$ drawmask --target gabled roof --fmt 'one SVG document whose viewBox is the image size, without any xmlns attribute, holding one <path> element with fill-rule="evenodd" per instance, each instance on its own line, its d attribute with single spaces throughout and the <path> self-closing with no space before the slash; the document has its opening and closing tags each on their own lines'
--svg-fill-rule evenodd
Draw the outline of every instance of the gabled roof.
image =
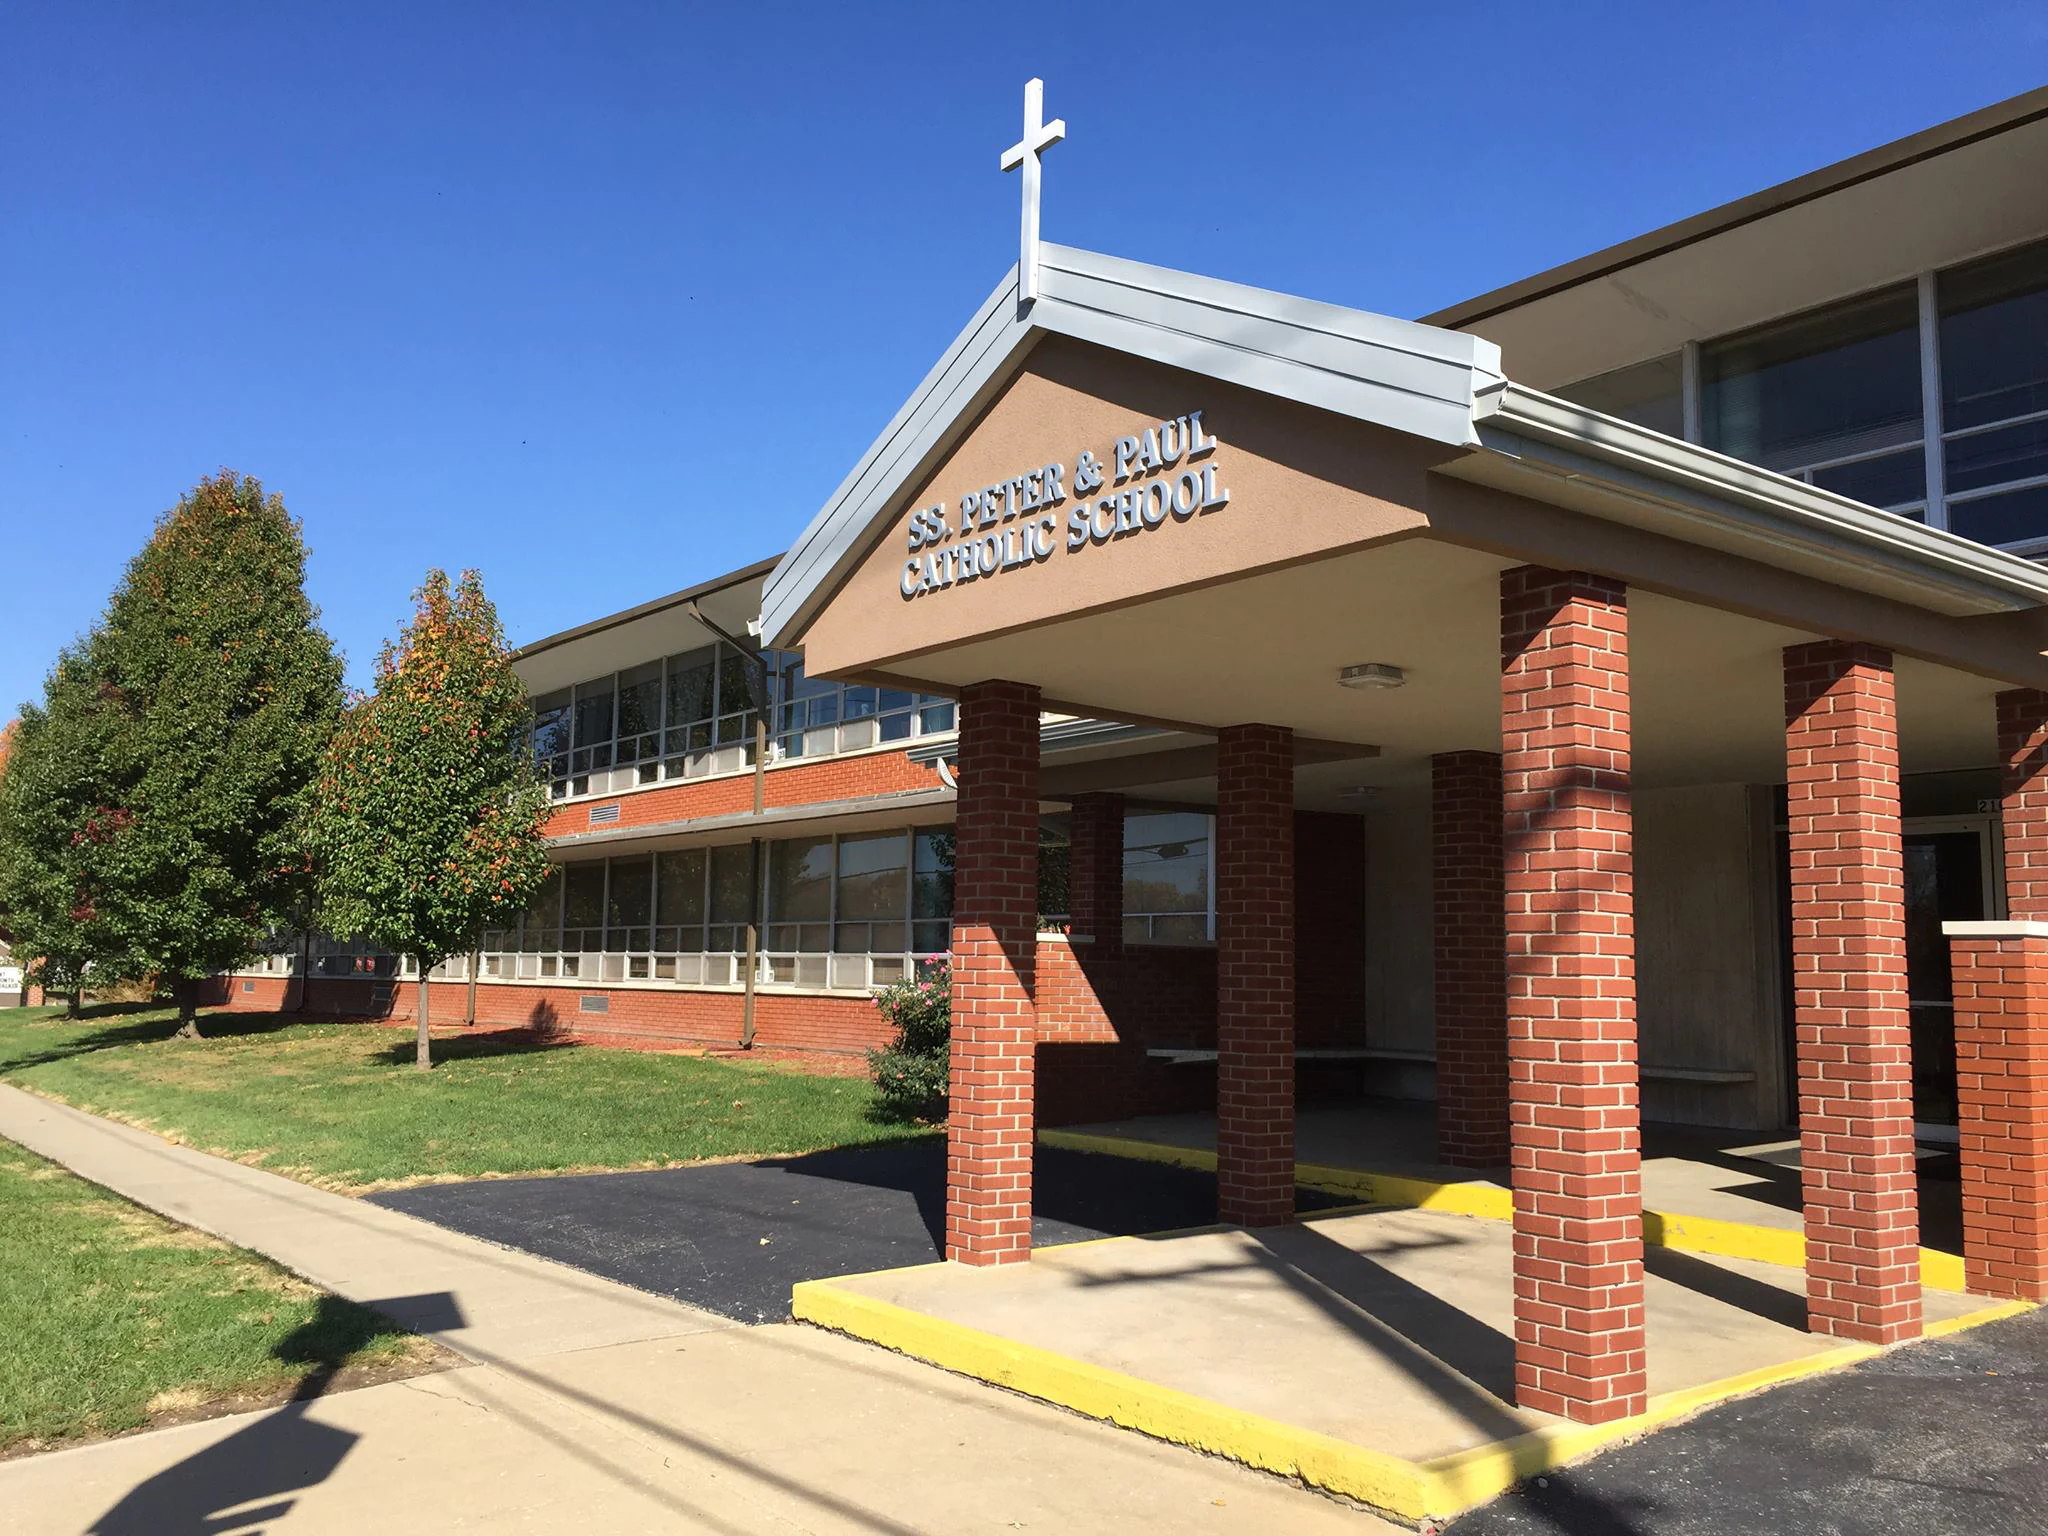
<svg viewBox="0 0 2048 1536">
<path fill-rule="evenodd" d="M 1014 268 L 767 578 L 760 626 L 768 644 L 792 647 L 870 548 L 879 523 L 898 512 L 901 495 L 924 480 L 1010 378 L 1040 335 L 1062 334 L 1472 452 L 1444 468 L 1476 481 L 1513 474 L 1518 493 L 1951 615 L 2023 611 L 2048 604 L 2048 571 L 2035 563 L 1513 384 L 1502 373 L 1498 348 L 1478 337 L 1059 246 L 1041 247 L 1041 297 L 1020 316 Z"/>
<path fill-rule="evenodd" d="M 877 521 L 896 512 L 897 497 L 923 480 L 1015 371 L 1040 335 L 1061 334 L 1453 446 L 1477 444 L 1473 418 L 1477 393 L 1501 380 L 1499 349 L 1475 336 L 1047 243 L 1040 253 L 1040 298 L 1019 314 L 1017 271 L 1011 270 L 777 566 L 764 588 L 762 630 L 774 645 L 791 645 L 864 554 Z"/>
</svg>

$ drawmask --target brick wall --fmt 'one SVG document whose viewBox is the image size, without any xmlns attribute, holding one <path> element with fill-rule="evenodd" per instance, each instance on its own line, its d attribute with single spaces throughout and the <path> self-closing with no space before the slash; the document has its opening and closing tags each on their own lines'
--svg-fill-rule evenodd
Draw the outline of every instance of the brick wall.
<svg viewBox="0 0 2048 1536">
<path fill-rule="evenodd" d="M 969 685 L 960 695 L 952 967 L 952 1029 L 946 1237 L 946 1257 L 973 1264 L 1004 1264 L 1029 1258 L 1036 1028 L 1032 989 L 1036 962 L 1040 697 L 1037 688 L 1000 680 Z"/>
<path fill-rule="evenodd" d="M 1248 1226 L 1276 1225 L 1291 1220 L 1294 1208 L 1295 958 L 1293 743 L 1291 731 L 1254 723 L 1226 728 L 1219 734 L 1215 874 L 1217 945 L 1217 1139 L 1219 1219 Z"/>
<path fill-rule="evenodd" d="M 1503 572 L 1502 752 L 1507 1013 L 1510 1059 L 1517 1403 L 1585 1422 L 1605 1422 L 1642 1411 L 1646 1401 L 1632 884 L 1628 617 L 1624 587 L 1598 575 L 1520 567 Z"/>
<path fill-rule="evenodd" d="M 744 1000 L 738 992 L 658 988 L 576 987 L 480 982 L 477 988 L 477 1024 L 490 1027 L 521 1026 L 594 1044 L 630 1046 L 733 1045 L 740 1039 Z M 780 1049 L 855 1052 L 886 1044 L 889 1030 L 868 998 L 763 992 L 756 997 L 757 1044 Z M 313 978 L 309 984 L 304 1012 L 313 1017 L 413 1018 L 417 984 L 345 978 Z M 295 1000 L 296 982 L 280 977 L 216 977 L 201 998 L 204 1006 L 274 1012 Z M 464 982 L 431 983 L 430 1018 L 437 1026 L 459 1026 L 465 1019 L 468 988 Z M 579 999 L 602 996 L 607 1006 L 604 1013 L 583 1013 Z"/>
<path fill-rule="evenodd" d="M 944 787 L 935 768 L 911 762 L 903 752 L 877 752 L 807 761 L 799 760 L 769 768 L 764 777 L 764 803 L 769 809 Z M 675 782 L 616 795 L 588 798 L 558 807 L 543 830 L 550 838 L 589 832 L 591 809 L 617 803 L 621 815 L 610 827 L 633 827 L 747 813 L 753 809 L 754 775 L 750 772 L 713 779 Z"/>
<path fill-rule="evenodd" d="M 1964 1246 L 1967 1285 L 1981 1294 L 2048 1301 L 2048 936 L 2016 935 L 1958 937 L 1952 940 Z"/>
<path fill-rule="evenodd" d="M 1810 1327 L 1836 1336 L 1884 1344 L 1917 1335 L 1920 1325 L 1916 1164 L 1914 1154 L 1896 709 L 1891 653 L 1870 645 L 1817 641 L 1784 651 L 1793 970 Z"/>
</svg>

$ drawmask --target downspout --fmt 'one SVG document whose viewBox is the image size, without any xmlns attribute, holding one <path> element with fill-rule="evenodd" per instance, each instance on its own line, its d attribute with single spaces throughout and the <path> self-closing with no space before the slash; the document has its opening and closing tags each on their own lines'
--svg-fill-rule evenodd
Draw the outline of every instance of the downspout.
<svg viewBox="0 0 2048 1536">
<path fill-rule="evenodd" d="M 694 600 L 683 605 L 687 614 L 753 664 L 759 678 L 759 697 L 754 728 L 753 814 L 760 816 L 765 810 L 765 773 L 768 756 L 768 711 L 772 708 L 771 673 L 766 659 L 758 648 L 751 649 L 717 623 L 706 616 Z M 739 1044 L 742 1049 L 752 1049 L 756 1037 L 757 981 L 759 950 L 759 912 L 761 873 L 761 841 L 757 838 L 750 840 L 750 889 L 742 1021 Z"/>
</svg>

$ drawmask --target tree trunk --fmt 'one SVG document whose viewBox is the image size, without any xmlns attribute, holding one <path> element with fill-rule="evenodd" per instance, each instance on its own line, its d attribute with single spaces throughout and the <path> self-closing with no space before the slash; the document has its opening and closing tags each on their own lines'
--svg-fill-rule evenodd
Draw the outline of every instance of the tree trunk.
<svg viewBox="0 0 2048 1536">
<path fill-rule="evenodd" d="M 474 1027 L 477 1016 L 478 974 L 481 956 L 480 940 L 478 946 L 473 948 L 468 959 L 466 1009 L 465 1026 Z"/>
<path fill-rule="evenodd" d="M 82 1017 L 82 985 L 74 984 L 68 995 L 66 1018 L 75 1020 Z"/>
<path fill-rule="evenodd" d="M 431 1056 L 429 1026 L 429 965 L 424 957 L 416 957 L 419 969 L 418 1000 L 416 1012 L 416 1068 L 423 1071 L 431 1068 Z"/>
<path fill-rule="evenodd" d="M 297 968 L 299 984 L 296 1003 L 293 1012 L 303 1014 L 306 1007 L 310 962 L 310 937 L 311 927 L 310 923 L 305 925 L 301 937 L 299 963 Z"/>
<path fill-rule="evenodd" d="M 177 991 L 180 1025 L 175 1038 L 186 1039 L 203 1039 L 197 1021 L 196 999 L 190 984 L 180 984 Z"/>
</svg>

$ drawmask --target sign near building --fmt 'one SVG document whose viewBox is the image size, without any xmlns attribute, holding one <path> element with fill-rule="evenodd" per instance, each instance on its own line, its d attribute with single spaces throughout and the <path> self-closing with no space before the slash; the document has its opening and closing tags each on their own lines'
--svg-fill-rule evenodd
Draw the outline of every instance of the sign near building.
<svg viewBox="0 0 2048 1536">
<path fill-rule="evenodd" d="M 1228 505 L 1231 493 L 1220 481 L 1216 438 L 1205 430 L 1199 409 L 1118 438 L 1104 456 L 1084 449 L 1072 460 L 1033 465 L 1007 479 L 966 491 L 952 507 L 942 502 L 912 512 L 907 523 L 907 554 L 898 585 L 906 601 L 1005 573 L 1035 567 L 1059 555 L 1078 555 L 1107 544 L 1190 521 Z"/>
</svg>

